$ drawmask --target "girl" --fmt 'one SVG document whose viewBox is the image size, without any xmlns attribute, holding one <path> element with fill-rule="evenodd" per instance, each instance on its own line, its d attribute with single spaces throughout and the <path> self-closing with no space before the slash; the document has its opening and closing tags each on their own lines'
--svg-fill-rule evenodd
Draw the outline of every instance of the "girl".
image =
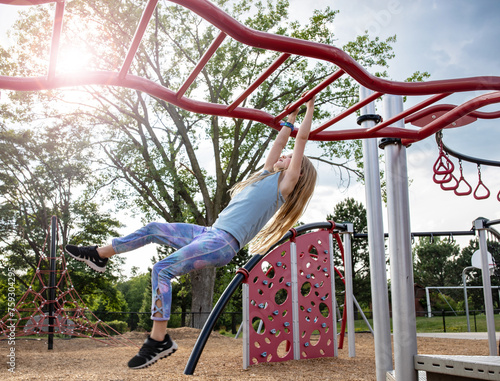
<svg viewBox="0 0 500 381">
<path fill-rule="evenodd" d="M 176 351 L 177 345 L 166 333 L 167 323 L 170 317 L 171 295 L 171 278 L 208 266 L 217 267 L 226 265 L 236 254 L 238 250 L 250 242 L 252 252 L 265 253 L 271 245 L 282 237 L 297 221 L 303 212 L 313 192 L 316 180 L 316 171 L 304 152 L 311 127 L 314 108 L 314 97 L 306 102 L 307 111 L 296 137 L 295 146 L 292 154 L 281 156 L 282 151 L 286 145 L 296 119 L 298 109 L 291 113 L 279 132 L 266 160 L 263 171 L 235 185 L 231 192 L 232 199 L 227 207 L 222 211 L 212 227 L 204 227 L 196 225 L 180 223 L 152 223 L 125 237 L 113 239 L 112 244 L 104 247 L 82 247 L 67 245 L 65 250 L 75 259 L 84 262 L 94 270 L 104 272 L 108 260 L 111 256 L 133 250 L 152 242 L 173 247 L 178 250 L 154 265 L 152 272 L 152 314 L 153 326 L 150 334 L 137 355 L 129 361 L 128 366 L 135 369 L 146 367 Z"/>
</svg>

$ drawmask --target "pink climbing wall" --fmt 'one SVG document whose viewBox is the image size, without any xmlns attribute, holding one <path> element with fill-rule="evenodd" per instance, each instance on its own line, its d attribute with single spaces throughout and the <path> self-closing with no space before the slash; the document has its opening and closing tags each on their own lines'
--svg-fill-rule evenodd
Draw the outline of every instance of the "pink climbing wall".
<svg viewBox="0 0 500 381">
<path fill-rule="evenodd" d="M 286 242 L 272 251 L 251 271 L 247 280 L 249 287 L 249 350 L 250 364 L 284 361 L 293 359 L 293 344 L 292 291 L 290 242 Z M 326 229 L 296 237 L 297 259 L 297 267 L 300 345 L 300 358 L 334 357 L 334 330 L 335 314 L 332 307 L 331 283 L 334 279 L 334 271 L 331 267 L 329 249 L 329 233 Z M 259 324 L 262 319 L 263 325 L 258 333 Z"/>
</svg>

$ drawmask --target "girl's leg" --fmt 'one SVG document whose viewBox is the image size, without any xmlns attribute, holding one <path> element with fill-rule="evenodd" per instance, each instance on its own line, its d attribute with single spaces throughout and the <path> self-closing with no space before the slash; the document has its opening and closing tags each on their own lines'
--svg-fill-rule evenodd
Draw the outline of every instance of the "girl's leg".
<svg viewBox="0 0 500 381">
<path fill-rule="evenodd" d="M 151 243 L 155 243 L 163 245 L 167 245 L 172 247 L 178 249 L 188 244 L 197 236 L 203 233 L 208 228 L 196 225 L 181 223 L 155 223 L 150 223 L 134 232 L 124 237 L 113 239 L 112 244 L 113 251 L 118 254 L 130 251 Z"/>
<path fill-rule="evenodd" d="M 103 258 L 109 258 L 116 254 L 114 250 L 112 245 L 106 245 L 108 246 L 99 247 L 98 246 L 97 251 L 100 257 Z"/>
<path fill-rule="evenodd" d="M 168 320 L 164 320 L 162 321 L 158 320 L 154 320 L 153 323 L 152 329 L 150 333 L 150 337 L 154 340 L 162 342 L 165 338 L 166 331 Z"/>
<path fill-rule="evenodd" d="M 155 264 L 152 271 L 152 320 L 157 321 L 164 321 L 169 320 L 170 316 L 171 301 L 172 297 L 171 292 L 171 281 L 173 277 L 186 274 L 192 271 L 208 267 L 218 267 L 223 266 L 230 262 L 239 249 L 239 243 L 228 233 L 221 230 L 212 228 L 188 245 L 176 251 L 176 252 Z"/>
</svg>

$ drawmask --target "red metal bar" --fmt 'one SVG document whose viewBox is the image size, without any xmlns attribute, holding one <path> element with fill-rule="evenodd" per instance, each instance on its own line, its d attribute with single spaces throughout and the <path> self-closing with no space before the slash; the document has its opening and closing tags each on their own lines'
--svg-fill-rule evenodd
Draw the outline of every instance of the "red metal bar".
<svg viewBox="0 0 500 381">
<path fill-rule="evenodd" d="M 384 128 L 422 109 L 423 108 L 428 106 L 450 95 L 450 93 L 446 93 L 444 94 L 438 94 L 414 106 L 409 108 L 403 112 L 371 128 L 366 132 L 369 134 L 375 132 Z"/>
<path fill-rule="evenodd" d="M 427 115 L 440 113 L 450 111 L 457 107 L 456 105 L 448 104 L 439 104 L 425 109 L 419 112 L 414 114 L 407 118 L 407 122 L 413 123 Z M 499 111 L 489 112 L 473 111 L 467 114 L 468 117 L 482 119 L 495 119 L 500 118 L 500 109 Z"/>
<path fill-rule="evenodd" d="M 48 79 L 50 80 L 55 77 L 60 40 L 62 30 L 64 10 L 65 8 L 65 2 L 57 2 L 56 7 L 54 19 L 53 30 L 50 54 L 48 70 Z"/>
<path fill-rule="evenodd" d="M 208 49 L 204 54 L 182 86 L 181 86 L 176 95 L 176 98 L 179 99 L 182 97 L 201 71 L 205 66 L 215 52 L 222 43 L 227 35 L 223 32 L 220 32 L 216 39 L 212 43 Z"/>
<path fill-rule="evenodd" d="M 380 92 L 375 92 L 362 101 L 355 104 L 329 121 L 324 123 L 320 126 L 312 131 L 310 135 L 313 136 L 317 135 L 320 132 L 332 125 L 338 122 L 361 108 L 367 104 L 368 104 L 385 94 Z"/>
<path fill-rule="evenodd" d="M 169 0 L 191 10 L 199 15 L 219 29 L 225 32 L 236 40 L 249 46 L 304 56 L 332 62 L 341 68 L 363 86 L 378 92 L 397 95 L 431 95 L 439 93 L 458 92 L 484 90 L 500 90 L 500 77 L 490 76 L 423 82 L 399 82 L 383 79 L 372 75 L 350 56 L 340 49 L 333 46 L 323 44 L 255 30 L 243 25 L 207 0 Z"/>
<path fill-rule="evenodd" d="M 276 70 L 291 56 L 287 53 L 283 53 L 257 78 L 255 82 L 250 85 L 240 96 L 238 96 L 236 100 L 228 106 L 227 111 L 231 112 L 242 102 L 259 86 Z"/>
<path fill-rule="evenodd" d="M 18 91 L 34 91 L 67 87 L 90 85 L 96 85 L 119 86 L 145 92 L 153 96 L 166 101 L 186 110 L 193 112 L 226 117 L 239 118 L 257 121 L 273 128 L 277 128 L 274 116 L 260 110 L 238 107 L 231 113 L 227 113 L 227 106 L 192 100 L 184 97 L 177 101 L 176 93 L 150 80 L 133 75 L 129 75 L 124 79 L 119 78 L 117 72 L 101 71 L 83 72 L 79 76 L 69 75 L 60 75 L 49 82 L 46 77 L 33 77 L 27 78 L 0 76 L 0 88 Z M 310 135 L 310 140 L 321 141 L 335 141 L 368 138 L 367 129 L 360 128 L 356 129 L 317 132 Z M 423 139 L 433 134 L 433 130 L 418 131 L 403 128 L 387 127 L 382 131 L 377 131 L 369 137 L 391 137 L 405 139 L 409 143 Z M 491 97 L 486 101 L 477 102 L 477 98 L 471 102 L 475 103 L 476 109 L 489 104 L 500 103 L 500 96 Z M 455 115 L 454 119 L 447 122 L 449 123 L 464 116 L 463 107 L 461 114 Z M 442 128 L 441 124 L 433 126 L 438 130 Z M 500 92 L 494 92 L 489 94 L 500 94 Z M 356 104 L 356 108 L 364 106 Z M 379 93 L 372 96 L 380 96 Z M 335 119 L 340 119 L 340 115 Z M 371 98 L 366 100 L 370 102 Z"/>
<path fill-rule="evenodd" d="M 38 5 L 50 3 L 55 2 L 64 2 L 64 0 L 14 0 L 0 0 L 0 4 L 15 5 L 19 6 L 32 5 Z"/>
<path fill-rule="evenodd" d="M 478 109 L 491 104 L 496 104 L 500 103 L 500 92 L 494 92 L 485 94 L 472 99 L 457 107 L 443 115 L 419 130 L 416 135 L 416 139 L 412 141 L 410 140 L 402 140 L 402 144 L 406 145 L 410 144 L 414 141 L 418 141 L 426 138 L 444 128 L 448 125 Z"/>
<path fill-rule="evenodd" d="M 133 59 L 140 44 L 150 19 L 156 7 L 158 0 L 149 0 L 143 13 L 132 42 L 123 64 L 121 70 L 120 68 L 119 77 L 123 79 L 127 74 Z"/>
<path fill-rule="evenodd" d="M 317 94 L 336 80 L 342 76 L 345 72 L 341 69 L 340 69 L 333 73 L 320 83 L 312 89 L 307 92 L 307 95 L 311 97 Z M 294 110 L 295 110 L 307 101 L 309 97 L 303 97 L 298 100 L 290 105 L 289 107 L 277 116 L 276 115 L 275 122 L 277 123 L 283 118 Z"/>
</svg>

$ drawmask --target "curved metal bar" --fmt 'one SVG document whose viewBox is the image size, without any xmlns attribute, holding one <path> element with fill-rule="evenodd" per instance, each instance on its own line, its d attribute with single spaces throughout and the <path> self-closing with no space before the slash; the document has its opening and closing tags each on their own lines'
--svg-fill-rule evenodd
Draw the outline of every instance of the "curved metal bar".
<svg viewBox="0 0 500 381">
<path fill-rule="evenodd" d="M 449 92 L 477 91 L 479 83 L 482 90 L 500 90 L 500 77 L 488 76 L 446 80 L 440 80 L 425 82 L 400 82 L 381 79 L 371 74 L 362 66 L 346 53 L 340 49 L 332 46 L 310 41 L 301 40 L 287 36 L 277 35 L 252 29 L 243 25 L 216 6 L 206 0 L 168 0 L 191 10 L 238 41 L 246 45 L 254 47 L 304 56 L 328 61 L 337 65 L 362 85 L 375 91 L 399 95 L 429 95 L 438 93 Z"/>
<path fill-rule="evenodd" d="M 496 91 L 478 96 L 454 108 L 419 130 L 415 134 L 416 138 L 414 141 L 422 140 L 443 129 L 450 125 L 454 122 L 485 106 L 493 104 L 500 104 L 500 91 Z M 405 139 L 402 139 L 402 144 L 406 146 L 412 143 L 413 141 Z"/>
<path fill-rule="evenodd" d="M 486 165 L 491 166 L 500 167 L 500 162 L 496 161 L 483 159 L 470 156 L 459 153 L 446 146 L 443 141 L 443 134 L 441 130 L 435 134 L 437 145 L 440 146 L 442 143 L 442 149 L 450 155 L 455 157 L 461 160 L 481 165 Z"/>
<path fill-rule="evenodd" d="M 61 0 L 0 0 L 0 4 L 23 6 L 40 5 L 50 3 L 61 2 Z"/>
<path fill-rule="evenodd" d="M 412 123 L 417 121 L 417 120 L 429 115 L 438 113 L 447 112 L 452 110 L 458 106 L 451 104 L 441 104 L 428 107 L 406 118 L 405 121 Z M 500 111 L 487 112 L 477 111 L 473 111 L 466 115 L 473 118 L 486 119 L 493 119 L 500 118 Z"/>
<path fill-rule="evenodd" d="M 184 374 L 189 375 L 193 374 L 199 359 L 211 332 L 212 332 L 216 322 L 234 293 L 246 277 L 242 272 L 238 272 L 223 293 L 210 314 L 203 328 L 200 333 L 184 370 Z M 292 235 L 304 233 L 309 230 L 320 229 L 330 229 L 333 227 L 337 230 L 346 230 L 346 224 L 335 224 L 331 222 L 320 222 L 303 225 L 294 229 L 294 233 L 291 231 L 287 232 L 281 240 L 280 240 L 269 249 L 268 253 L 289 239 Z M 251 271 L 266 255 L 256 254 L 247 262 L 243 268 L 247 271 Z"/>
<path fill-rule="evenodd" d="M 243 25 L 207 0 L 169 0 L 196 13 L 216 27 L 239 42 L 253 47 L 318 59 L 333 63 L 340 68 L 338 73 L 347 73 L 360 84 L 381 94 L 410 95 L 431 95 L 458 92 L 484 90 L 500 90 L 500 76 L 484 76 L 424 82 L 399 82 L 382 79 L 372 75 L 344 51 L 333 46 L 255 30 Z M 236 107 L 233 112 L 224 105 L 196 101 L 172 96 L 172 91 L 163 87 L 152 81 L 126 74 L 127 64 L 133 56 L 131 52 L 127 57 L 123 67 L 119 73 L 110 71 L 88 72 L 70 78 L 57 76 L 49 79 L 42 77 L 14 77 L 0 76 L 0 88 L 21 91 L 31 91 L 51 89 L 71 86 L 94 85 L 107 85 L 124 87 L 144 92 L 173 104 L 188 111 L 212 115 L 253 120 L 279 130 L 279 119 L 259 110 Z M 463 116 L 487 104 L 500 103 L 500 97 L 493 99 L 477 97 L 472 105 L 468 102 L 454 109 L 418 131 L 391 127 L 377 127 L 378 131 L 362 129 L 333 131 L 321 131 L 327 127 L 355 111 L 355 107 L 345 111 L 311 133 L 310 140 L 329 141 L 384 137 L 402 139 L 405 145 L 424 139 Z M 61 3 L 65 0 L 0 0 L 1 4 L 22 5 L 35 5 L 54 2 Z M 149 0 L 148 9 L 152 8 L 157 0 Z M 144 21 L 148 20 L 149 10 Z M 146 23 L 141 22 L 141 28 Z"/>
</svg>

